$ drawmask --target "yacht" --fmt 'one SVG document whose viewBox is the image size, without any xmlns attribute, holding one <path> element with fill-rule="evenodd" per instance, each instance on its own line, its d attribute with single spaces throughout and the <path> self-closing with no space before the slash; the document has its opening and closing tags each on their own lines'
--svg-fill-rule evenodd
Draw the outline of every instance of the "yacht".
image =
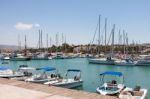
<svg viewBox="0 0 150 99">
<path fill-rule="evenodd" d="M 4 56 L 0 59 L 3 60 L 10 60 L 10 57 L 8 56 Z"/>
<path fill-rule="evenodd" d="M 147 55 L 145 56 L 140 59 L 136 61 L 135 65 L 138 66 L 150 66 L 150 55 Z"/>
<path fill-rule="evenodd" d="M 115 60 L 110 57 L 106 58 L 99 58 L 91 59 L 87 60 L 90 62 L 88 63 L 97 64 L 110 65 L 114 65 L 115 64 Z"/>
<path fill-rule="evenodd" d="M 23 56 L 22 54 L 18 54 L 14 56 L 9 60 L 14 61 L 25 61 L 30 60 L 30 58 L 26 56 Z"/>
<path fill-rule="evenodd" d="M 49 60 L 48 54 L 46 53 L 37 53 L 33 55 L 31 59 L 34 60 Z"/>
<path fill-rule="evenodd" d="M 122 66 L 134 66 L 135 64 L 135 62 L 129 59 L 121 59 L 123 60 L 119 60 L 115 61 L 115 65 Z"/>
</svg>

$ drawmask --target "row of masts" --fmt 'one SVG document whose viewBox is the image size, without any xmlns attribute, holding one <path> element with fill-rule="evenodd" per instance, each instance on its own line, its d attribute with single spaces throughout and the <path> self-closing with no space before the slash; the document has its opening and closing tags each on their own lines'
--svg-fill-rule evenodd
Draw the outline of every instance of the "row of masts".
<svg viewBox="0 0 150 99">
<path fill-rule="evenodd" d="M 126 54 L 126 49 L 127 51 L 126 46 L 128 46 L 128 40 L 129 42 L 128 38 L 128 34 L 124 29 L 122 34 L 120 30 L 119 29 L 119 34 L 118 39 L 119 37 L 118 42 L 118 44 L 115 44 L 115 39 L 114 41 L 115 37 L 115 30 L 116 26 L 117 25 L 113 24 L 113 28 L 112 29 L 109 37 L 107 41 L 107 18 L 105 18 L 104 33 L 101 32 L 101 15 L 99 15 L 98 28 L 98 54 L 102 53 L 101 52 L 101 47 L 99 46 L 105 46 L 105 53 L 108 45 L 109 45 L 110 41 L 110 39 L 112 39 L 111 44 L 111 53 L 115 52 L 114 51 L 114 46 L 116 45 L 120 46 L 123 45 L 124 47 L 124 54 Z M 96 33 L 95 31 L 94 37 L 92 42 L 93 44 L 95 37 Z M 97 32 L 97 27 L 96 30 Z M 104 38 L 103 36 L 104 34 Z"/>
<path fill-rule="evenodd" d="M 49 49 L 47 48 L 52 47 L 52 38 L 50 37 L 49 36 L 47 32 L 46 37 L 46 45 L 44 48 L 43 44 L 43 33 L 41 29 L 39 31 L 38 43 L 38 47 L 37 47 L 40 51 L 41 49 L 46 48 L 47 52 L 48 50 Z M 54 45 L 57 47 L 62 44 L 66 43 L 66 36 L 64 36 L 63 32 L 62 35 L 61 43 L 59 43 L 60 39 L 59 41 L 59 33 L 56 33 L 55 40 L 56 41 Z M 21 42 L 20 35 L 18 35 L 18 50 L 20 50 L 21 52 L 22 47 Z M 24 38 L 25 41 L 23 50 L 24 48 L 26 51 L 27 47 L 27 38 L 25 34 L 25 40 Z"/>
</svg>

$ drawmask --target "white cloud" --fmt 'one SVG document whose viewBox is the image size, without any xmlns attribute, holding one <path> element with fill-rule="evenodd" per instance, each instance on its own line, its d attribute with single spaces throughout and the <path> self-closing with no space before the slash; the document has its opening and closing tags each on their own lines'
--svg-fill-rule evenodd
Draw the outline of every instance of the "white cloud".
<svg viewBox="0 0 150 99">
<path fill-rule="evenodd" d="M 40 24 L 34 24 L 34 27 L 40 27 Z"/>
<path fill-rule="evenodd" d="M 27 24 L 20 22 L 18 22 L 14 27 L 18 30 L 29 30 L 33 28 L 33 24 Z"/>
</svg>

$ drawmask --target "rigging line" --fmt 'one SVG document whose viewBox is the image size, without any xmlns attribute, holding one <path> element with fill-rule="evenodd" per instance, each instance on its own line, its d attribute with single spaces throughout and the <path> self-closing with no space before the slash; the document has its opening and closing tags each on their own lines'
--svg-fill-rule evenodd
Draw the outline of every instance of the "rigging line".
<svg viewBox="0 0 150 99">
<path fill-rule="evenodd" d="M 109 37 L 107 45 L 109 45 L 110 40 L 112 35 L 113 29 L 112 29 Z"/>
<path fill-rule="evenodd" d="M 103 44 L 103 40 L 104 38 L 103 37 L 105 29 L 105 25 L 101 34 L 101 44 Z"/>
<path fill-rule="evenodd" d="M 98 22 L 96 27 L 93 39 L 91 43 L 92 44 L 94 42 L 96 34 L 98 28 L 99 22 Z"/>
</svg>

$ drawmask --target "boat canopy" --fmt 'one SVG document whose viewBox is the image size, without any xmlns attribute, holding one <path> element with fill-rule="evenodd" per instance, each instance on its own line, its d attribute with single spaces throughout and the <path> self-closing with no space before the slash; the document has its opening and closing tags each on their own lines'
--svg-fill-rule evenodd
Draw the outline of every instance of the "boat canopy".
<svg viewBox="0 0 150 99">
<path fill-rule="evenodd" d="M 71 72 L 69 71 L 77 72 L 81 72 L 81 70 L 75 69 L 69 69 L 66 71 Z"/>
<path fill-rule="evenodd" d="M 3 70 L 8 70 L 10 68 L 6 67 L 0 67 L 1 72 Z"/>
<path fill-rule="evenodd" d="M 102 75 L 113 75 L 118 76 L 122 76 L 124 75 L 120 72 L 107 71 L 99 74 Z"/>
<path fill-rule="evenodd" d="M 38 70 L 51 71 L 56 70 L 56 68 L 54 67 L 47 66 L 39 68 L 35 69 Z"/>
</svg>

